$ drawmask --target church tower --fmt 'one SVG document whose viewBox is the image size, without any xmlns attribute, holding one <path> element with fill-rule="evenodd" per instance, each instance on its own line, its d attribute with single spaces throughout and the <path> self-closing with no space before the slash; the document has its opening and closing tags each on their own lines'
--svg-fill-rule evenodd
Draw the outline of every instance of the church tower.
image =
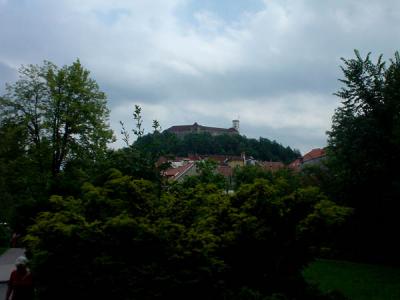
<svg viewBox="0 0 400 300">
<path fill-rule="evenodd" d="M 237 118 L 236 120 L 232 120 L 232 128 L 236 129 L 239 133 L 239 121 Z"/>
</svg>

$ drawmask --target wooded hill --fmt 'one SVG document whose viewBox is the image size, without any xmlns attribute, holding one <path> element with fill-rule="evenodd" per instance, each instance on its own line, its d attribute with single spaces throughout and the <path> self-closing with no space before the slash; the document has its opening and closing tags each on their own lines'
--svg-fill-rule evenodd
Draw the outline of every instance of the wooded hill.
<svg viewBox="0 0 400 300">
<path fill-rule="evenodd" d="M 241 155 L 241 153 L 245 153 L 247 157 L 251 156 L 255 159 L 266 161 L 279 161 L 288 163 L 301 156 L 299 151 L 290 147 L 285 147 L 275 141 L 264 138 L 254 139 L 239 135 L 223 135 L 213 136 L 208 133 L 194 133 L 185 135 L 183 138 L 178 138 L 175 134 L 168 132 L 161 132 L 156 132 L 145 135 L 138 138 L 134 145 L 140 149 L 150 150 L 154 154 L 164 155 L 185 156 L 190 154 L 207 155 L 217 154 L 220 155 Z"/>
</svg>

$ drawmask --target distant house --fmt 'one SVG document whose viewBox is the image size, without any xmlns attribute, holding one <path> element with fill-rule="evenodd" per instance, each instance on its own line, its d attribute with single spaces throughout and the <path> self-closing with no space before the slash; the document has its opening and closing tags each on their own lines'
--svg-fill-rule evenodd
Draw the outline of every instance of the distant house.
<svg viewBox="0 0 400 300">
<path fill-rule="evenodd" d="M 188 134 L 193 133 L 208 133 L 214 136 L 226 134 L 229 135 L 234 135 L 239 134 L 239 128 L 238 121 L 234 119 L 233 123 L 233 127 L 228 129 L 224 128 L 211 127 L 199 125 L 197 122 L 192 125 L 176 125 L 169 128 L 165 130 L 165 131 L 176 134 L 179 137 L 183 137 Z"/>
<path fill-rule="evenodd" d="M 293 169 L 294 170 L 301 170 L 304 166 L 309 165 L 315 165 L 319 164 L 324 160 L 326 156 L 326 152 L 325 149 L 321 148 L 315 148 L 310 151 L 300 158 L 299 158 L 295 160 L 289 164 L 289 168 Z"/>
<path fill-rule="evenodd" d="M 188 176 L 192 176 L 197 174 L 196 169 L 196 164 L 193 162 L 188 162 L 178 166 L 172 167 L 164 171 L 162 175 L 171 181 L 179 181 L 177 182 L 183 181 L 184 178 Z"/>
<path fill-rule="evenodd" d="M 236 167 L 242 167 L 246 165 L 246 158 L 243 153 L 242 156 L 230 156 L 227 162 L 227 163 L 230 167 L 234 169 Z"/>
<path fill-rule="evenodd" d="M 326 153 L 325 149 L 317 148 L 316 149 L 312 149 L 311 151 L 304 155 L 302 159 L 302 163 L 303 165 L 318 164 L 326 157 Z"/>
<path fill-rule="evenodd" d="M 214 161 L 219 165 L 222 165 L 229 166 L 232 168 L 238 167 L 242 167 L 246 165 L 246 159 L 244 154 L 240 155 L 242 156 L 222 155 L 208 155 L 204 156 L 204 159 L 208 159 Z"/>
</svg>

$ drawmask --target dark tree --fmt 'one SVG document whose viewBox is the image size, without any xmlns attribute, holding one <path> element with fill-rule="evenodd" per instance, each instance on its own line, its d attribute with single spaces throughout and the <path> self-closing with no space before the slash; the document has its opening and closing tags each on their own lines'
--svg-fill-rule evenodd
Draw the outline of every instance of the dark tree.
<svg viewBox="0 0 400 300">
<path fill-rule="evenodd" d="M 342 104 L 334 113 L 332 129 L 329 133 L 329 145 L 330 167 L 338 187 L 337 199 L 355 208 L 355 217 L 351 233 L 346 242 L 354 256 L 387 261 L 389 260 L 399 262 L 398 254 L 400 249 L 395 237 L 400 225 L 398 214 L 400 195 L 400 176 L 398 171 L 400 164 L 400 57 L 397 52 L 392 60 L 388 64 L 383 61 L 381 56 L 374 63 L 369 54 L 363 59 L 357 50 L 353 59 L 342 59 L 344 64 L 342 68 L 345 77 L 341 80 L 343 87 L 335 94 L 342 99 Z"/>
</svg>

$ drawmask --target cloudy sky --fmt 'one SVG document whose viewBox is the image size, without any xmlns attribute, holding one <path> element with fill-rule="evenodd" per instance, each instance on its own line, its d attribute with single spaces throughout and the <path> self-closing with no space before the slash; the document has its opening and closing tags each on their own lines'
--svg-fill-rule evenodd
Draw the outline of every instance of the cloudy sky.
<svg viewBox="0 0 400 300">
<path fill-rule="evenodd" d="M 332 95 L 339 87 L 341 57 L 353 57 L 353 49 L 359 49 L 363 55 L 371 51 L 375 56 L 382 53 L 388 60 L 400 46 L 400 1 L 396 0 L 308 0 L 66 0 L 0 0 L 0 93 L 4 92 L 4 82 L 13 82 L 17 77 L 16 71 L 21 64 L 40 63 L 45 59 L 60 65 L 71 64 L 76 58 L 80 59 L 108 96 L 111 111 L 110 122 L 118 137 L 120 120 L 131 126 L 133 105 L 141 104 L 146 129 L 150 129 L 152 119 L 158 119 L 164 129 L 173 125 L 198 123 L 210 126 L 231 127 L 231 119 L 240 118 L 241 133 L 249 137 L 265 137 L 304 151 L 327 145 L 325 132 L 330 128 L 333 111 L 339 104 L 339 99 Z M 120 139 L 114 146 L 122 145 Z"/>
</svg>

